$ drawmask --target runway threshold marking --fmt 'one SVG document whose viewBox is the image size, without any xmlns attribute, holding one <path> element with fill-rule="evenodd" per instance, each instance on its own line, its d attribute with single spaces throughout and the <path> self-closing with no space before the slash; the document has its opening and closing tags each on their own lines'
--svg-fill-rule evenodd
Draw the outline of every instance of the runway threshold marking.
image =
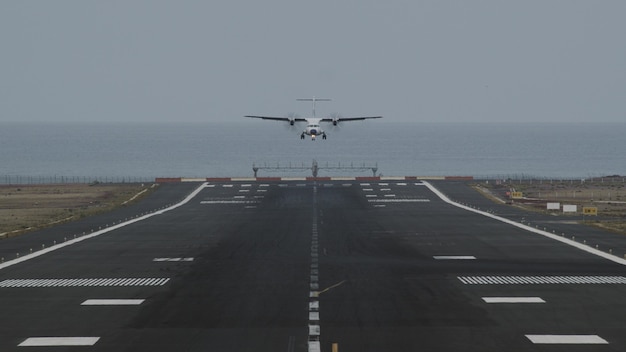
<svg viewBox="0 0 626 352">
<path fill-rule="evenodd" d="M 154 286 L 163 286 L 171 279 L 167 278 L 81 278 L 77 279 L 8 279 L 0 282 L 0 288 L 51 287 L 131 287 Z"/>
<path fill-rule="evenodd" d="M 622 276 L 459 276 L 458 278 L 463 284 L 470 285 L 526 285 L 549 284 L 626 284 L 626 277 Z"/>
<path fill-rule="evenodd" d="M 510 220 L 487 212 L 457 203 L 449 198 L 435 187 L 426 181 L 421 182 L 442 200 L 447 203 L 462 209 L 482 215 L 516 227 L 526 231 L 541 235 L 587 252 L 594 255 L 601 257 L 622 265 L 626 265 L 626 259 L 624 259 L 591 247 L 585 244 L 574 241 L 561 236 Z"/>
<path fill-rule="evenodd" d="M 538 334 L 536 335 L 525 335 L 532 343 L 537 344 L 608 344 L 608 341 L 602 338 L 597 335 L 542 335 Z"/>
<path fill-rule="evenodd" d="M 65 346 L 93 346 L 101 337 L 29 337 L 17 346 L 22 347 L 42 347 Z"/>
<path fill-rule="evenodd" d="M 162 214 L 175 209 L 187 203 L 209 185 L 205 182 L 188 195 L 187 197 L 180 202 L 164 209 L 153 212 L 106 228 L 87 235 L 83 236 L 61 243 L 43 249 L 0 264 L 0 270 L 16 264 L 21 263 L 54 251 L 77 243 L 85 240 L 90 239 L 132 224 L 145 220 L 154 216 Z"/>
</svg>

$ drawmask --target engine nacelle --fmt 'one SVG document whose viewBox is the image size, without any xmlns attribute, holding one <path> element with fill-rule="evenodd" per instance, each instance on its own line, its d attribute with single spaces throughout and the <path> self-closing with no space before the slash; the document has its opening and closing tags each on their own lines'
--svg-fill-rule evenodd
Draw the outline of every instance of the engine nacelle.
<svg viewBox="0 0 626 352">
<path fill-rule="evenodd" d="M 337 126 L 339 121 L 337 120 L 339 119 L 333 119 L 332 124 L 335 126 Z"/>
<path fill-rule="evenodd" d="M 289 123 L 292 127 L 295 123 L 295 120 L 293 119 L 289 119 Z"/>
</svg>

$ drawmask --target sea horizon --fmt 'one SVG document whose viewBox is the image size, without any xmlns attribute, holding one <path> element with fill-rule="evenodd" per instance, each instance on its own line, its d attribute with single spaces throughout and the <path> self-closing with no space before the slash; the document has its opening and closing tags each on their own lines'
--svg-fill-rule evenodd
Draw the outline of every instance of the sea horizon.
<svg viewBox="0 0 626 352">
<path fill-rule="evenodd" d="M 588 178 L 626 174 L 625 138 L 626 123 L 560 123 L 508 122 L 488 123 L 414 122 L 386 120 L 346 123 L 339 128 L 324 125 L 328 140 L 300 140 L 301 125 L 294 128 L 279 122 L 242 119 L 232 121 L 174 122 L 7 122 L 0 122 L 0 183 L 17 178 L 41 179 L 146 180 L 162 177 L 253 177 L 253 166 L 295 166 L 289 170 L 258 169 L 259 177 L 296 176 L 311 176 L 310 167 L 315 159 L 320 167 L 319 176 L 372 176 L 371 168 L 340 170 L 337 166 L 377 166 L 377 176 L 472 176 L 478 178 L 559 178 L 565 179 Z"/>
</svg>

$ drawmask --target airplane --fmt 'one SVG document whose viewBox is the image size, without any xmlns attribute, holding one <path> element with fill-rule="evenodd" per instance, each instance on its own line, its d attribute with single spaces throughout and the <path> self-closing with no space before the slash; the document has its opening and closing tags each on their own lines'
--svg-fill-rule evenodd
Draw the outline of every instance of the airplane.
<svg viewBox="0 0 626 352">
<path fill-rule="evenodd" d="M 321 128 L 320 123 L 325 122 L 332 123 L 335 127 L 341 122 L 362 120 L 371 119 L 382 118 L 382 116 L 349 117 L 346 118 L 342 117 L 332 117 L 320 118 L 316 117 L 315 103 L 319 101 L 331 101 L 331 99 L 322 99 L 313 97 L 315 98 L 295 99 L 298 101 L 312 101 L 312 117 L 308 118 L 292 117 L 283 117 L 263 116 L 247 115 L 243 117 L 264 119 L 265 120 L 287 121 L 292 127 L 297 122 L 306 122 L 307 126 L 301 134 L 300 138 L 305 140 L 305 135 L 311 136 L 311 140 L 316 140 L 317 136 L 321 135 L 323 140 L 327 139 L 326 132 Z"/>
</svg>

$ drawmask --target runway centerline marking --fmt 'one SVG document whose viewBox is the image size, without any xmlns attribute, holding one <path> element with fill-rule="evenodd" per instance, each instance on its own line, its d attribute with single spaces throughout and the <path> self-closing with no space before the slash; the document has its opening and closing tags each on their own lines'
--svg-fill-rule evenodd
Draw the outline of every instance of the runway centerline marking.
<svg viewBox="0 0 626 352">
<path fill-rule="evenodd" d="M 318 222 L 317 185 L 313 185 L 313 210 L 311 232 L 311 267 L 309 280 L 310 284 L 309 316 L 308 325 L 309 329 L 308 338 L 308 352 L 320 352 L 321 350 L 320 338 L 321 332 L 320 322 L 319 303 L 317 291 L 319 290 L 319 259 Z"/>
</svg>

